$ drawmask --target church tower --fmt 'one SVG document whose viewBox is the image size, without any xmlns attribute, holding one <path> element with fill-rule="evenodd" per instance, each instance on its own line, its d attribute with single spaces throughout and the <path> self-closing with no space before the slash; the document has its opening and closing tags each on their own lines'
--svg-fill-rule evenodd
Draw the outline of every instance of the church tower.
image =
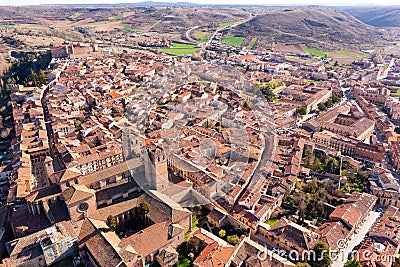
<svg viewBox="0 0 400 267">
<path fill-rule="evenodd" d="M 148 147 L 147 146 L 145 153 L 144 152 L 145 172 L 146 180 L 150 188 L 148 189 L 156 190 L 160 192 L 163 192 L 168 189 L 168 183 L 169 185 L 168 176 L 167 158 L 163 149 L 159 147 L 153 145 Z"/>
</svg>

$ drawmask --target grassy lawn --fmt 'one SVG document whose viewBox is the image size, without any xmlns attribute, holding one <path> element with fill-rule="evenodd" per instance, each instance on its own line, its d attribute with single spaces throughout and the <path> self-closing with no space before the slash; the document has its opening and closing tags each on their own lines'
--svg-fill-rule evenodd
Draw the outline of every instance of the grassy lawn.
<svg viewBox="0 0 400 267">
<path fill-rule="evenodd" d="M 240 23 L 240 21 L 229 21 L 231 22 L 226 22 L 219 24 L 218 28 L 222 29 L 223 28 L 227 27 Z"/>
<path fill-rule="evenodd" d="M 195 31 L 193 35 L 194 35 L 195 38 L 199 40 L 199 41 L 205 43 L 203 42 L 207 42 L 207 38 L 208 32 L 199 31 Z"/>
<path fill-rule="evenodd" d="M 182 256 L 180 255 L 178 259 L 178 263 L 175 265 L 178 267 L 189 267 L 191 264 L 191 262 L 189 258 L 187 257 Z"/>
<path fill-rule="evenodd" d="M 123 17 L 123 13 L 120 13 L 114 17 L 114 20 L 122 19 Z"/>
<path fill-rule="evenodd" d="M 301 47 L 304 51 L 306 53 L 316 56 L 325 57 L 326 55 L 326 53 L 322 52 L 322 51 L 309 48 L 306 45 L 302 44 L 300 45 Z"/>
<path fill-rule="evenodd" d="M 196 48 L 196 45 L 194 44 L 189 44 L 176 42 L 172 42 L 172 44 L 173 48 L 188 49 Z"/>
<path fill-rule="evenodd" d="M 226 225 L 219 228 L 214 227 L 212 230 L 212 233 L 217 236 L 219 237 L 219 231 L 221 230 L 225 230 L 226 234 L 224 238 L 223 236 L 222 239 L 226 241 L 228 236 L 231 236 L 236 235 L 239 237 L 240 237 L 244 234 L 246 235 L 248 234 L 240 230 L 236 230 L 233 226 L 229 225 Z"/>
<path fill-rule="evenodd" d="M 343 51 L 338 51 L 338 55 L 339 54 L 352 57 L 360 57 L 367 58 L 368 56 L 368 55 L 361 53 L 354 53 Z"/>
<path fill-rule="evenodd" d="M 70 19 L 74 20 L 81 16 L 82 15 L 84 14 L 82 13 L 78 12 L 74 14 L 69 17 Z"/>
<path fill-rule="evenodd" d="M 272 219 L 266 222 L 270 227 L 272 227 L 280 220 L 276 218 L 277 219 Z"/>
<path fill-rule="evenodd" d="M 252 38 L 252 39 L 247 47 L 248 49 L 252 49 L 257 41 L 257 38 Z"/>
<path fill-rule="evenodd" d="M 199 52 L 199 49 L 197 48 L 191 48 L 187 49 L 183 48 L 165 48 L 158 50 L 163 53 L 176 56 L 185 55 L 191 55 Z"/>
<path fill-rule="evenodd" d="M 231 36 L 230 36 L 226 37 L 226 38 L 222 40 L 222 42 L 230 46 L 241 46 L 245 38 L 246 37 Z"/>
</svg>

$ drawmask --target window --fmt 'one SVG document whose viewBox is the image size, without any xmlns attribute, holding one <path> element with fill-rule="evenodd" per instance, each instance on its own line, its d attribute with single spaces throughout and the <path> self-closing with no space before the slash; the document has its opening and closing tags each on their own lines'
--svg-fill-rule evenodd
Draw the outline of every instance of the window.
<svg viewBox="0 0 400 267">
<path fill-rule="evenodd" d="M 79 212 L 83 212 L 87 210 L 88 208 L 88 203 L 84 202 L 80 204 L 79 203 L 78 210 Z"/>
</svg>

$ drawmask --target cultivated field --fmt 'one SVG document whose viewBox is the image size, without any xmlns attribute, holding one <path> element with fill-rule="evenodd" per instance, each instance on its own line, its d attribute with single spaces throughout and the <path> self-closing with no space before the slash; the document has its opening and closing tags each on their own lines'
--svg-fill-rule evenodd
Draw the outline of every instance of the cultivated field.
<svg viewBox="0 0 400 267">
<path fill-rule="evenodd" d="M 245 39 L 245 37 L 233 36 L 230 36 L 226 37 L 226 38 L 222 40 L 222 42 L 230 46 L 241 46 L 243 43 Z"/>
<path fill-rule="evenodd" d="M 303 54 L 304 52 L 300 44 L 294 43 L 277 43 L 274 50 L 279 52 L 286 53 L 294 53 Z"/>
</svg>

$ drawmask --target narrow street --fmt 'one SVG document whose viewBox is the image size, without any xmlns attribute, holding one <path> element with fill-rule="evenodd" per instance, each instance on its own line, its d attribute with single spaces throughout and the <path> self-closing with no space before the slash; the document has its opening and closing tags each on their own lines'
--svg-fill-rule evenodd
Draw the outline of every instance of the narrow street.
<svg viewBox="0 0 400 267">
<path fill-rule="evenodd" d="M 361 243 L 363 239 L 367 234 L 369 230 L 372 226 L 373 224 L 380 215 L 380 213 L 376 211 L 372 210 L 368 215 L 366 220 L 363 225 L 359 228 L 353 236 L 347 243 L 347 247 L 342 250 L 339 254 L 335 261 L 333 261 L 331 266 L 334 267 L 343 267 L 346 262 L 348 259 L 348 257 L 357 245 Z"/>
</svg>

